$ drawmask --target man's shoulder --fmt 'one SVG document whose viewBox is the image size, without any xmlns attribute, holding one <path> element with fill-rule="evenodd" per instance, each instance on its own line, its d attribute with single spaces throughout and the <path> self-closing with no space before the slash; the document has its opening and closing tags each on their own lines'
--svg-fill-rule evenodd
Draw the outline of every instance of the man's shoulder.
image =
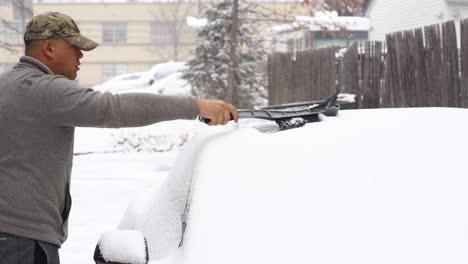
<svg viewBox="0 0 468 264">
<path fill-rule="evenodd" d="M 0 88 L 9 89 L 9 90 L 13 89 L 20 93 L 20 91 L 29 92 L 40 93 L 57 91 L 61 89 L 74 88 L 79 87 L 79 85 L 76 81 L 72 81 L 60 75 L 53 75 L 31 67 L 24 67 L 20 64 L 13 68 L 6 71 L 0 75 Z"/>
<path fill-rule="evenodd" d="M 12 69 L 8 78 L 15 82 L 17 86 L 25 88 L 37 88 L 48 85 L 55 77 L 54 75 L 48 74 L 41 71 L 37 69 L 25 67 L 24 68 L 19 66 Z"/>
</svg>

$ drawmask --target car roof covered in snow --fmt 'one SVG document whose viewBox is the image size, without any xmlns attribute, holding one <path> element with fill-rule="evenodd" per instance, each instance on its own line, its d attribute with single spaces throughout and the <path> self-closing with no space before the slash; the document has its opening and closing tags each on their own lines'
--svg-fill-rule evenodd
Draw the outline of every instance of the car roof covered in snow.
<svg viewBox="0 0 468 264">
<path fill-rule="evenodd" d="M 156 194 L 150 207 L 137 213 L 133 209 L 122 220 L 121 228 L 135 228 L 143 231 L 148 241 L 151 261 L 162 259 L 168 263 L 270 263 L 349 263 L 364 264 L 387 263 L 468 263 L 468 213 L 465 209 L 468 198 L 468 168 L 465 163 L 468 146 L 468 110 L 443 108 L 415 108 L 403 109 L 346 110 L 337 117 L 328 117 L 322 122 L 308 124 L 304 127 L 275 133 L 263 133 L 242 123 L 225 127 L 204 127 L 187 145 L 180 155 L 167 181 Z M 179 246 L 185 219 L 187 228 L 183 234 L 183 246 Z"/>
</svg>

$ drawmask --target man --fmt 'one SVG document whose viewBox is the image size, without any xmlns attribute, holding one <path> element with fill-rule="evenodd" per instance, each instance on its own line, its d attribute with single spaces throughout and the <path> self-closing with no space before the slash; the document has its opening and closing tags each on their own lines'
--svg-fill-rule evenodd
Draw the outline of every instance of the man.
<svg viewBox="0 0 468 264">
<path fill-rule="evenodd" d="M 33 17 L 27 25 L 24 37 L 25 43 L 25 54 L 17 65 L 0 76 L 0 185 L 2 189 L 0 193 L 0 264 L 59 263 L 58 249 L 67 237 L 67 226 L 71 203 L 69 190 L 73 153 L 74 127 L 78 126 L 91 127 L 123 127 L 142 126 L 165 120 L 178 119 L 194 119 L 197 115 L 211 119 L 209 125 L 226 124 L 232 115 L 236 123 L 238 119 L 237 109 L 224 101 L 199 99 L 192 97 L 161 96 L 152 94 L 133 93 L 118 95 L 97 92 L 89 88 L 80 87 L 75 80 L 83 53 L 98 47 L 97 43 L 81 35 L 77 26 L 70 16 L 55 12 L 48 12 Z"/>
</svg>

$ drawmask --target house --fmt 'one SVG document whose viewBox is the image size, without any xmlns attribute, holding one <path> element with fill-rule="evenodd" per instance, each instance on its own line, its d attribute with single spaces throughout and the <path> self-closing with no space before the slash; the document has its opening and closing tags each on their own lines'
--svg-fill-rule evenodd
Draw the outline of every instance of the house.
<svg viewBox="0 0 468 264">
<path fill-rule="evenodd" d="M 368 39 L 369 22 L 367 18 L 355 16 L 338 16 L 337 12 L 322 11 L 316 13 L 313 17 L 307 16 L 296 16 L 296 21 L 292 23 L 280 25 L 269 28 L 269 43 L 271 51 L 278 52 L 300 50 L 313 47 L 317 48 L 329 46 L 335 46 L 346 47 L 356 41 L 362 41 Z"/>
<path fill-rule="evenodd" d="M 23 51 L 23 42 L 22 38 L 24 26 L 32 15 L 48 11 L 56 11 L 71 15 L 78 25 L 83 34 L 97 41 L 101 44 L 98 49 L 85 53 L 78 78 L 82 85 L 94 85 L 99 84 L 117 75 L 129 72 L 136 72 L 147 71 L 155 64 L 172 60 L 177 61 L 185 60 L 190 56 L 195 41 L 196 31 L 193 27 L 187 24 L 187 17 L 200 17 L 203 13 L 201 1 L 187 0 L 41 0 L 0 0 L 0 72 L 16 64 Z M 258 0 L 258 4 L 265 10 L 269 10 L 271 19 L 284 19 L 293 15 L 306 13 L 307 9 L 298 2 L 277 0 L 267 1 Z M 2 47 L 1 43 L 7 43 L 15 52 L 8 51 Z"/>
<path fill-rule="evenodd" d="M 447 21 L 454 20 L 458 22 L 462 19 L 468 17 L 468 0 L 390 0 L 368 0 L 365 5 L 365 16 L 370 20 L 369 40 L 376 40 L 380 41 L 384 40 L 386 34 L 399 31 L 422 27 L 433 24 L 439 24 Z M 459 33 L 459 23 L 456 23 L 458 35 Z"/>
<path fill-rule="evenodd" d="M 89 52 L 85 52 L 78 78 L 82 85 L 93 85 L 98 84 L 120 74 L 130 72 L 146 71 L 157 63 L 172 60 L 180 60 L 186 58 L 189 54 L 195 34 L 194 30 L 187 26 L 183 14 L 197 15 L 197 5 L 191 2 L 178 5 L 158 2 L 158 3 L 113 2 L 109 1 L 93 2 L 66 0 L 48 1 L 44 0 L 33 4 L 32 9 L 34 14 L 50 11 L 56 11 L 68 14 L 74 18 L 83 34 L 101 43 L 98 49 Z M 22 38 L 24 25 L 29 18 L 23 19 L 15 15 L 13 1 L 5 1 L 0 6 L 0 17 L 9 22 L 0 24 L 0 39 L 10 44 L 17 52 L 12 53 L 4 50 L 0 50 L 0 62 L 5 68 L 15 64 L 22 53 L 23 42 Z"/>
</svg>

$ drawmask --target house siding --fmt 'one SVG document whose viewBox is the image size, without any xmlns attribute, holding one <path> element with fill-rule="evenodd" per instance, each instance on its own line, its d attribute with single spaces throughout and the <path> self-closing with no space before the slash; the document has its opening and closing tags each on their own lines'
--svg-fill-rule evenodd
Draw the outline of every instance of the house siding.
<svg viewBox="0 0 468 264">
<path fill-rule="evenodd" d="M 369 5 L 365 16 L 369 18 L 371 24 L 371 28 L 369 32 L 369 40 L 384 40 L 387 33 L 390 33 L 405 30 L 443 22 L 454 19 L 453 10 L 448 7 L 446 0 L 394 0 L 390 1 L 386 0 L 373 0 Z M 464 17 L 468 14 L 468 6 L 462 7 L 454 7 L 458 10 L 463 10 L 461 16 Z"/>
</svg>

